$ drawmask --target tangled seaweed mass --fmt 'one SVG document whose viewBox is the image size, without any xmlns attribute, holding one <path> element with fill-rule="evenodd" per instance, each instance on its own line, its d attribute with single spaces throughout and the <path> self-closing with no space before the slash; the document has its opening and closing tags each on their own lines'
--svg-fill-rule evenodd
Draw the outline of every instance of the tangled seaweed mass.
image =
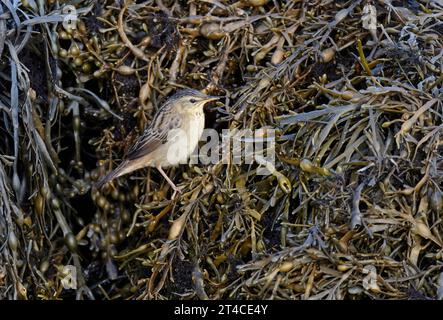
<svg viewBox="0 0 443 320">
<path fill-rule="evenodd" d="M 443 4 L 441 0 L 316 1 L 236 0 L 187 1 L 171 0 L 125 1 L 24 1 L 1 0 L 0 9 L 0 299 L 361 299 L 443 299 L 443 145 L 440 137 L 443 127 Z M 268 177 L 256 174 L 260 164 L 225 163 L 185 165 L 166 170 L 183 193 L 172 201 L 170 187 L 156 170 L 144 169 L 118 179 L 99 190 L 92 185 L 117 165 L 126 151 L 149 123 L 162 101 L 184 86 L 224 98 L 206 110 L 206 127 L 221 132 L 225 129 L 275 130 L 275 168 Z"/>
</svg>

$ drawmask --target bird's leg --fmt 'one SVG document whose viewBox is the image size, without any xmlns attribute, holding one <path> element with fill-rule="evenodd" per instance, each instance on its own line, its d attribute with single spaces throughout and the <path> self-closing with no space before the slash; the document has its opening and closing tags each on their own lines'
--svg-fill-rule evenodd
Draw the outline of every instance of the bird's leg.
<svg viewBox="0 0 443 320">
<path fill-rule="evenodd" d="M 157 169 L 165 179 L 172 188 L 174 191 L 174 193 L 172 197 L 174 198 L 177 192 L 181 194 L 181 189 L 175 185 L 165 172 L 163 170 L 160 166 L 156 166 Z"/>
</svg>

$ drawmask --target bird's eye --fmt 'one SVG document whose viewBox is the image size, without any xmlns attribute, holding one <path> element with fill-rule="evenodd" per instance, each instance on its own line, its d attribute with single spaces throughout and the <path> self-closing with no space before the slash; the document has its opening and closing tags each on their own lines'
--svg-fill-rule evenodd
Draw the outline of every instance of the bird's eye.
<svg viewBox="0 0 443 320">
<path fill-rule="evenodd" d="M 191 100 L 190 98 L 190 103 L 193 103 L 191 104 L 196 103 L 196 100 L 192 98 Z"/>
</svg>

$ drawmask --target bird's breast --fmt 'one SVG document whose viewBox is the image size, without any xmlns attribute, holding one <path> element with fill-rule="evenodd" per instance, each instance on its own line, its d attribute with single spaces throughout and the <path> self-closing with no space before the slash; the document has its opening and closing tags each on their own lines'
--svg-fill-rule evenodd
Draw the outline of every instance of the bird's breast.
<svg viewBox="0 0 443 320">
<path fill-rule="evenodd" d="M 172 133 L 167 143 L 162 146 L 162 154 L 161 161 L 156 160 L 155 165 L 159 165 L 163 167 L 173 166 L 187 163 L 190 156 L 196 148 L 204 129 L 205 119 L 203 111 L 185 115 L 183 119 L 181 127 Z"/>
<path fill-rule="evenodd" d="M 191 153 L 195 147 L 196 147 L 204 129 L 205 119 L 203 112 L 204 111 L 199 111 L 201 112 L 196 112 L 190 116 L 188 121 L 184 121 L 187 125 L 187 127 L 184 131 L 188 132 L 187 137 L 188 135 L 188 142 L 191 149 L 192 147 Z"/>
</svg>

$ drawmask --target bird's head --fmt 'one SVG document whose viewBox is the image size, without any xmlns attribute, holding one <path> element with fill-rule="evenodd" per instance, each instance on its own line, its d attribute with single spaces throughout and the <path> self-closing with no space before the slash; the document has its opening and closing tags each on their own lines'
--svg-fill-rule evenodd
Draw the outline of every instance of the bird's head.
<svg viewBox="0 0 443 320">
<path fill-rule="evenodd" d="M 169 98 L 169 103 L 172 103 L 179 110 L 185 112 L 189 112 L 191 113 L 203 108 L 206 103 L 219 99 L 221 97 L 210 96 L 203 93 L 199 91 L 192 89 L 184 89 L 177 91 L 174 95 Z"/>
</svg>

